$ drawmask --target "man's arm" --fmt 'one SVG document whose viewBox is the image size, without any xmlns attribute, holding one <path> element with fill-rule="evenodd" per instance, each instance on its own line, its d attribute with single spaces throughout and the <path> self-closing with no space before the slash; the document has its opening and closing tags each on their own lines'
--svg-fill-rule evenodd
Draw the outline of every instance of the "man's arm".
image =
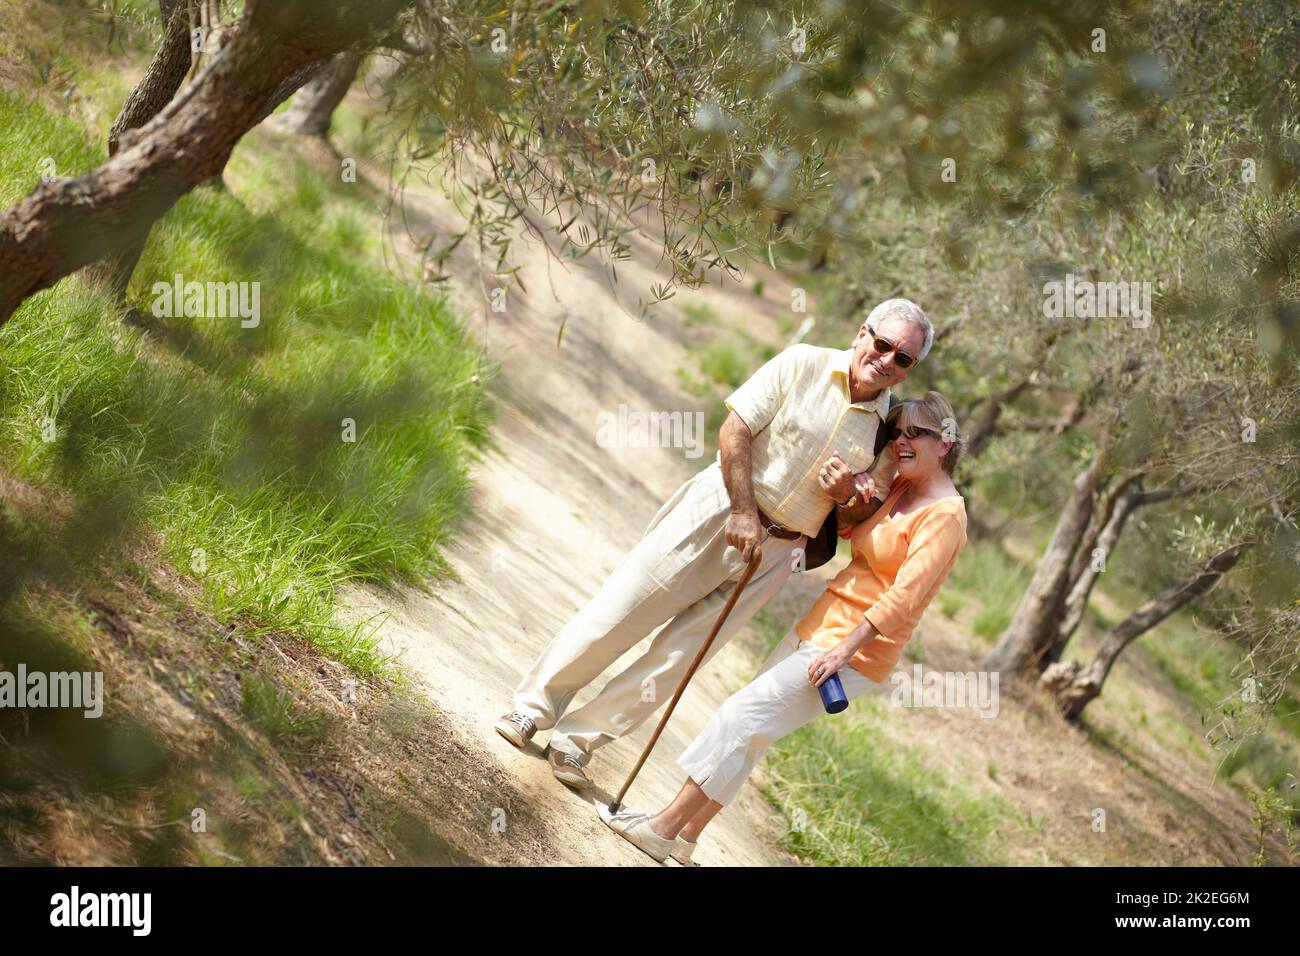
<svg viewBox="0 0 1300 956">
<path fill-rule="evenodd" d="M 852 505 L 847 506 L 837 503 L 836 510 L 837 520 L 843 525 L 851 525 L 859 523 L 868 519 L 876 512 L 883 503 L 882 499 L 871 496 L 870 486 L 857 492 L 852 499 Z"/>
<path fill-rule="evenodd" d="M 719 432 L 720 463 L 732 510 L 725 529 L 727 543 L 741 550 L 744 560 L 748 563 L 752 550 L 761 541 L 761 530 L 753 488 L 752 469 L 752 439 L 771 424 L 797 379 L 800 368 L 816 350 L 801 343 L 787 348 L 770 359 L 725 400 L 730 413 Z"/>
<path fill-rule="evenodd" d="M 837 506 L 837 517 L 842 524 L 856 524 L 869 518 L 882 505 L 897 474 L 896 452 L 890 442 L 883 449 L 869 470 L 853 475 L 856 494 L 852 507 Z"/>
<path fill-rule="evenodd" d="M 723 478 L 731 503 L 731 513 L 726 525 L 725 534 L 727 543 L 741 551 L 742 559 L 748 563 L 753 548 L 760 540 L 761 530 L 753 488 L 752 469 L 752 433 L 745 422 L 733 409 L 719 431 L 719 446 Z"/>
<path fill-rule="evenodd" d="M 733 513 L 753 513 L 757 518 L 757 503 L 753 492 L 752 471 L 752 434 L 742 418 L 734 411 L 730 411 L 719 432 L 719 445 L 724 482 L 730 498 Z"/>
<path fill-rule="evenodd" d="M 841 529 L 866 520 L 880 507 L 886 495 L 880 492 L 872 473 L 868 471 L 853 473 L 837 449 L 826 462 L 819 473 L 819 482 L 824 492 L 836 503 L 836 517 Z M 885 470 L 879 470 L 875 474 L 882 474 Z"/>
</svg>

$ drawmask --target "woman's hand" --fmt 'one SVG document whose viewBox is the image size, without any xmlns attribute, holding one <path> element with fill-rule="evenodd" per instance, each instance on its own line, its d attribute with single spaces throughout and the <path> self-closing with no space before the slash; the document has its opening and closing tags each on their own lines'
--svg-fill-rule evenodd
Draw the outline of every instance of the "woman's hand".
<svg viewBox="0 0 1300 956">
<path fill-rule="evenodd" d="M 835 648 L 825 651 L 810 663 L 808 670 L 809 681 L 814 687 L 819 687 L 833 674 L 845 666 L 852 657 L 855 649 L 846 648 L 847 641 L 841 641 Z"/>
<path fill-rule="evenodd" d="M 878 491 L 875 481 L 869 473 L 864 471 L 853 475 L 853 485 L 855 490 L 863 502 L 869 501 L 873 498 L 877 497 Z"/>
<path fill-rule="evenodd" d="M 878 633 L 873 625 L 865 618 L 832 649 L 824 652 L 811 662 L 808 673 L 810 683 L 818 687 L 832 674 L 839 670 L 851 660 L 858 650 L 867 645 Z"/>
</svg>

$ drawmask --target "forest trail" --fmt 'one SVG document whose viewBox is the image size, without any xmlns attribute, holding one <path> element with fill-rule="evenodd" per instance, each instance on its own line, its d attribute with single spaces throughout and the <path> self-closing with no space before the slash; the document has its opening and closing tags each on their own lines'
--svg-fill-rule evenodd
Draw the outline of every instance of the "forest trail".
<svg viewBox="0 0 1300 956">
<path fill-rule="evenodd" d="M 636 298 L 669 274 L 652 243 L 633 239 L 633 258 L 618 263 L 618 284 L 598 264 L 557 259 L 521 226 L 511 248 L 527 293 L 511 285 L 505 313 L 491 313 L 471 238 L 462 243 L 445 267 L 451 278 L 451 302 L 500 368 L 490 388 L 496 407 L 495 446 L 473 470 L 472 519 L 445 552 L 459 580 L 438 580 L 428 593 L 357 588 L 346 599 L 355 613 L 388 612 L 381 650 L 397 654 L 462 736 L 465 774 L 477 774 L 483 761 L 496 761 L 511 775 L 551 833 L 528 835 L 554 847 L 556 864 L 595 865 L 653 863 L 599 822 L 595 807 L 615 794 L 651 734 L 657 717 L 595 755 L 589 768 L 595 786 L 581 795 L 556 782 L 542 754 L 549 733 L 540 731 L 527 750 L 516 750 L 493 731 L 493 722 L 510 708 L 512 688 L 562 625 L 589 599 L 676 486 L 710 461 L 707 451 L 689 458 L 692 448 L 598 447 L 597 413 L 648 410 L 710 413 L 709 404 L 679 388 L 676 376 L 692 334 L 678 305 L 684 300 L 708 306 L 726 325 L 742 321 L 749 334 L 780 347 L 774 316 L 790 298 L 790 282 L 768 269 L 745 277 L 764 281 L 765 298 L 736 284 L 683 291 L 646 322 L 636 319 Z M 697 674 L 625 803 L 644 810 L 667 802 L 684 778 L 674 760 L 731 692 L 752 677 L 753 663 L 735 647 L 738 638 Z M 695 855 L 702 865 L 785 865 L 795 860 L 775 848 L 783 822 L 751 784 L 718 819 Z M 447 235 L 463 224 L 454 204 L 438 191 L 406 187 L 403 196 L 404 225 L 395 224 L 389 236 L 414 269 L 412 236 Z M 623 664 L 616 664 L 576 698 L 574 708 L 592 696 Z M 495 807 L 483 807 L 482 827 L 502 819 Z M 512 840 L 507 806 L 501 839 Z M 621 661 L 641 653 L 647 639 Z"/>
</svg>

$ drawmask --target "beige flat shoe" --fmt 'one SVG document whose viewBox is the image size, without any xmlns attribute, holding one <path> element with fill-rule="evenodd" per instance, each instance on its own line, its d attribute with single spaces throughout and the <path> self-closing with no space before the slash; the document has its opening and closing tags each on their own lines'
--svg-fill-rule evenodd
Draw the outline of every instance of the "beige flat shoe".
<svg viewBox="0 0 1300 956">
<path fill-rule="evenodd" d="M 662 837 L 653 831 L 649 823 L 650 815 L 638 811 L 627 809 L 611 814 L 605 804 L 600 804 L 597 809 L 602 820 L 614 831 L 658 862 L 663 863 L 673 852 L 676 840 Z"/>
<path fill-rule="evenodd" d="M 698 867 L 702 865 L 691 859 L 692 853 L 698 844 L 687 841 L 679 836 L 674 842 L 673 850 L 670 855 L 673 860 L 683 866 Z"/>
</svg>

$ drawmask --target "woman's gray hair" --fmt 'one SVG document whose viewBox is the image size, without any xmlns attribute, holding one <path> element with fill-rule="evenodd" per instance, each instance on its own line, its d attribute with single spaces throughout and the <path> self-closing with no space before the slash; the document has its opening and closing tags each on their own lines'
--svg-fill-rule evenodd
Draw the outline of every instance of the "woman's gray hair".
<svg viewBox="0 0 1300 956">
<path fill-rule="evenodd" d="M 924 333 L 923 346 L 916 358 L 920 360 L 925 358 L 932 346 L 934 337 L 933 327 L 922 309 L 914 302 L 905 298 L 892 298 L 879 303 L 868 315 L 864 324 L 874 334 L 884 320 L 890 318 L 897 318 L 908 322 L 918 327 Z"/>
<path fill-rule="evenodd" d="M 889 430 L 891 441 L 907 425 L 916 425 L 936 431 L 942 441 L 951 441 L 952 445 L 942 458 L 940 464 L 944 472 L 952 474 L 965 449 L 966 442 L 960 433 L 952 406 L 940 392 L 930 389 L 923 398 L 911 398 L 902 400 L 886 413 L 885 423 Z"/>
</svg>

